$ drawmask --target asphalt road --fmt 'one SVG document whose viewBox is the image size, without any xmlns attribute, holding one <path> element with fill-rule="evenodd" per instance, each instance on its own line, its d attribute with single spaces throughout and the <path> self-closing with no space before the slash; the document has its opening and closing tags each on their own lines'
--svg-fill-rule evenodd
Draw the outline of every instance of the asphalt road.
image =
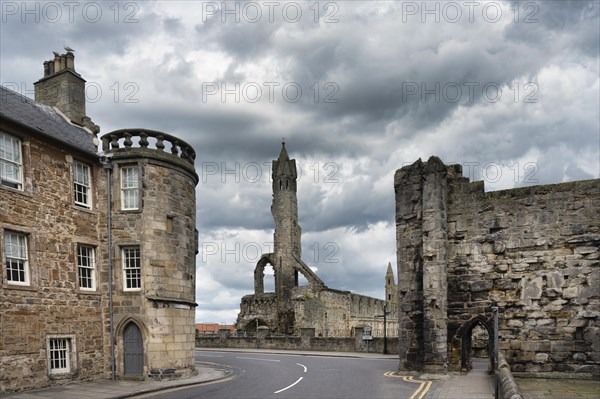
<svg viewBox="0 0 600 399">
<path fill-rule="evenodd" d="M 166 399 L 229 398 L 233 399 L 274 398 L 288 399 L 305 398 L 349 399 L 354 398 L 359 399 L 410 398 L 415 392 L 419 385 L 405 381 L 401 378 L 387 377 L 384 373 L 395 370 L 397 366 L 397 359 L 376 359 L 286 355 L 280 354 L 220 352 L 203 352 L 195 354 L 198 360 L 228 365 L 236 369 L 237 375 L 229 380 L 193 387 L 183 388 L 148 396 L 157 399 Z"/>
</svg>

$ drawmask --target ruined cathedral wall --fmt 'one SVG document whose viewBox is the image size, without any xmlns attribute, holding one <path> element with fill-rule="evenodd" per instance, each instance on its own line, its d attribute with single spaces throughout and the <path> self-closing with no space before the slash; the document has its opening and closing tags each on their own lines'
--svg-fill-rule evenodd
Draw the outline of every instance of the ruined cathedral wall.
<svg viewBox="0 0 600 399">
<path fill-rule="evenodd" d="M 295 291 L 295 306 L 296 328 L 314 328 L 316 336 L 343 337 L 352 337 L 354 327 L 372 326 L 373 334 L 377 336 L 383 336 L 383 318 L 376 315 L 382 315 L 385 301 L 370 297 L 345 291 L 330 289 L 323 290 L 316 293 L 298 286 Z M 397 336 L 397 321 L 391 319 L 388 323 L 388 330 L 391 336 Z"/>
<path fill-rule="evenodd" d="M 340 336 L 338 337 L 350 336 L 350 327 L 349 323 L 350 309 L 349 292 L 331 290 L 329 289 L 317 292 L 312 291 L 303 287 L 295 287 L 294 294 L 295 328 L 298 332 L 300 328 L 314 328 L 316 336 Z"/>
<path fill-rule="evenodd" d="M 456 366 L 460 361 L 460 328 L 469 320 L 479 314 L 489 315 L 490 307 L 496 305 L 500 308 L 499 323 L 500 347 L 514 371 L 540 372 L 561 371 L 592 372 L 597 374 L 600 370 L 600 181 L 595 180 L 531 187 L 484 193 L 482 183 L 468 183 L 462 178 L 453 178 L 449 174 L 447 214 L 448 310 L 448 340 L 451 345 L 450 362 Z"/>
<path fill-rule="evenodd" d="M 236 323 L 239 330 L 254 331 L 256 328 L 256 320 L 259 319 L 259 325 L 268 325 L 274 332 L 277 325 L 277 299 L 275 293 L 263 293 L 259 294 L 247 295 L 242 298 L 240 306 L 240 311 Z"/>
</svg>

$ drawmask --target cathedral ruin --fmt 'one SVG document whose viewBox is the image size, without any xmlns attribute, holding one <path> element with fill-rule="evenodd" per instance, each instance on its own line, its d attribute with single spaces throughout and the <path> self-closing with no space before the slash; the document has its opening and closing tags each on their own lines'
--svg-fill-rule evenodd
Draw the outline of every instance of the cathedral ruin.
<svg viewBox="0 0 600 399">
<path fill-rule="evenodd" d="M 331 337 L 351 337 L 355 327 L 371 326 L 374 335 L 383 336 L 383 319 L 376 317 L 384 311 L 387 303 L 392 311 L 396 289 L 393 272 L 389 264 L 386 276 L 386 301 L 345 291 L 328 288 L 325 284 L 301 258 L 301 229 L 298 222 L 297 183 L 297 172 L 296 161 L 289 158 L 284 142 L 278 159 L 272 162 L 272 178 L 273 200 L 271 210 L 275 222 L 274 243 L 274 252 L 263 254 L 257 263 L 254 273 L 254 281 L 255 293 L 242 298 L 237 322 L 238 330 L 253 331 L 259 326 L 267 327 L 270 332 L 289 335 L 298 334 L 301 329 L 314 329 L 316 336 Z M 264 292 L 264 271 L 267 264 L 273 267 L 275 279 L 275 292 Z M 397 321 L 388 318 L 386 331 L 388 336 L 397 336 Z M 299 274 L 308 280 L 308 286 L 299 286 Z"/>
</svg>

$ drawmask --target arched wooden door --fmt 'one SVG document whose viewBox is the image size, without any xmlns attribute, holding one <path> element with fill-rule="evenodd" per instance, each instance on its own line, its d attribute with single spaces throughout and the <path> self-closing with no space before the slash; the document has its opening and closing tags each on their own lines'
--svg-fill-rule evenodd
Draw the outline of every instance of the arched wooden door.
<svg viewBox="0 0 600 399">
<path fill-rule="evenodd" d="M 138 326 L 135 323 L 131 322 L 126 326 L 123 333 L 124 353 L 124 376 L 139 376 L 143 374 L 144 355 L 143 346 L 143 340 L 141 332 Z"/>
</svg>

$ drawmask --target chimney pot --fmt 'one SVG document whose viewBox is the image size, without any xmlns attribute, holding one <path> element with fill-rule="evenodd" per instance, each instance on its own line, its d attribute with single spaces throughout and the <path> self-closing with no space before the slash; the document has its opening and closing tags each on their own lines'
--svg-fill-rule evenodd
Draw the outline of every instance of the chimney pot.
<svg viewBox="0 0 600 399">
<path fill-rule="evenodd" d="M 61 70 L 60 65 L 60 57 L 59 55 L 55 55 L 54 60 L 54 73 L 56 73 L 60 71 Z"/>
<path fill-rule="evenodd" d="M 44 62 L 44 77 L 34 84 L 35 90 L 35 100 L 41 103 L 52 107 L 56 107 L 72 121 L 78 124 L 82 124 L 86 116 L 85 97 L 85 80 L 78 74 L 74 70 L 74 54 L 63 54 L 55 53 L 54 60 Z M 85 122 L 93 128 L 95 125 L 90 122 Z"/>
<path fill-rule="evenodd" d="M 74 54 L 71 52 L 67 52 L 66 55 L 66 68 L 75 71 L 74 62 Z"/>
</svg>

